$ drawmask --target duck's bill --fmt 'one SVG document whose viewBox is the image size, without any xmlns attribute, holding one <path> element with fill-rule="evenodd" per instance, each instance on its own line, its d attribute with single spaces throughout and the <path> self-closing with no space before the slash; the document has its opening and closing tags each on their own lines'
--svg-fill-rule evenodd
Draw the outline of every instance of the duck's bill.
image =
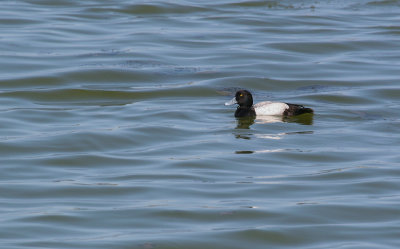
<svg viewBox="0 0 400 249">
<path fill-rule="evenodd" d="M 233 98 L 233 99 L 225 103 L 225 106 L 237 104 L 236 98 Z"/>
</svg>

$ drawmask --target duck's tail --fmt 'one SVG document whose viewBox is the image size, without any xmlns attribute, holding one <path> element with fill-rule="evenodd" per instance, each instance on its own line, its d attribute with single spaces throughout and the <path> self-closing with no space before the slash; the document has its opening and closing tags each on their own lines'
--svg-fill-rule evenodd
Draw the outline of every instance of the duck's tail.
<svg viewBox="0 0 400 249">
<path fill-rule="evenodd" d="M 303 114 L 308 113 L 314 113 L 314 112 L 311 108 L 307 108 L 301 105 L 293 104 L 288 104 L 288 103 L 286 104 L 290 107 L 289 108 L 285 110 L 284 115 L 287 116 L 291 116 Z"/>
</svg>

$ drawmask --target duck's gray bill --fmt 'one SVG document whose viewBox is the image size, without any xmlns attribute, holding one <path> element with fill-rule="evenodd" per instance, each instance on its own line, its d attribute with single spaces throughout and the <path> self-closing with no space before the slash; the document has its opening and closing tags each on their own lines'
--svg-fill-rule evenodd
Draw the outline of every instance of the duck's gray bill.
<svg viewBox="0 0 400 249">
<path fill-rule="evenodd" d="M 233 99 L 225 103 L 225 106 L 236 104 L 237 104 L 236 98 L 233 98 Z"/>
</svg>

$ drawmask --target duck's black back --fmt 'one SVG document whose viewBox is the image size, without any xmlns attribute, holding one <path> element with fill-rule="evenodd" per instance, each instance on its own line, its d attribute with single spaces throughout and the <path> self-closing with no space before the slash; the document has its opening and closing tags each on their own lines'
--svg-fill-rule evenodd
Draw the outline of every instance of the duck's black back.
<svg viewBox="0 0 400 249">
<path fill-rule="evenodd" d="M 301 105 L 285 103 L 290 107 L 284 111 L 283 115 L 286 116 L 291 116 L 298 115 L 306 113 L 313 113 L 313 110 L 310 108 L 305 108 L 305 107 Z"/>
</svg>

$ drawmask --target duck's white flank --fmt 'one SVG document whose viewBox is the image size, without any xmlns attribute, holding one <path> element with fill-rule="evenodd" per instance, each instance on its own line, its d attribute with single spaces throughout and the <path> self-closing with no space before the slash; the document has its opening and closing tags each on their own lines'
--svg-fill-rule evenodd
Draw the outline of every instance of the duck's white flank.
<svg viewBox="0 0 400 249">
<path fill-rule="evenodd" d="M 278 102 L 265 101 L 263 102 L 258 103 L 252 106 L 255 108 L 256 115 L 282 115 L 286 109 L 290 108 L 289 107 L 286 103 Z"/>
</svg>

